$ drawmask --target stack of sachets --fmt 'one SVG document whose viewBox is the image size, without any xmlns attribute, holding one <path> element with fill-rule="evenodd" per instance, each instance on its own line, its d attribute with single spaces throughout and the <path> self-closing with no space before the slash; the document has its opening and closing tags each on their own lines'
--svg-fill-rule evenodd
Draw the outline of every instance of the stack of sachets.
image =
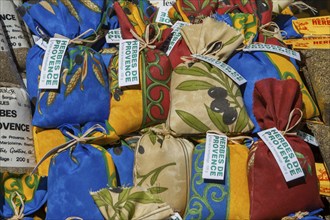
<svg viewBox="0 0 330 220">
<path fill-rule="evenodd" d="M 329 31 L 328 16 L 305 18 L 295 17 L 295 10 L 308 9 L 315 13 L 315 9 L 300 1 L 288 0 L 230 0 L 226 1 L 210 0 L 117 0 L 30 0 L 16 3 L 18 12 L 33 35 L 34 44 L 27 52 L 26 64 L 17 58 L 12 60 L 12 52 L 17 52 L 7 33 L 0 30 L 0 43 L 1 61 L 11 62 L 8 67 L 1 66 L 1 106 L 0 179 L 4 186 L 0 191 L 0 219 L 148 219 L 152 220 L 189 219 L 319 219 L 330 214 L 323 196 L 327 196 L 328 173 L 327 138 L 329 134 L 329 121 L 326 65 L 317 60 L 326 60 Z M 21 71 L 26 71 L 27 91 L 24 104 L 18 101 L 22 98 L 17 92 L 25 89 L 15 66 Z M 24 128 L 14 124 L 26 124 L 23 118 L 30 122 L 27 136 L 21 137 L 8 131 Z M 29 117 L 19 113 L 22 106 L 29 108 Z M 1 21 L 4 28 L 8 29 L 10 23 Z M 8 19 L 1 10 L 1 20 Z M 12 0 L 4 0 L 12 5 Z M 320 145 L 319 149 L 311 145 Z"/>
</svg>

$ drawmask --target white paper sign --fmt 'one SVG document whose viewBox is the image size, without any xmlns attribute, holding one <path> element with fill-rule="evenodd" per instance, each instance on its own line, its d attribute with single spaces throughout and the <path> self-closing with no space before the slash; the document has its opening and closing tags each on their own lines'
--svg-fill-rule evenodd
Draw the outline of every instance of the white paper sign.
<svg viewBox="0 0 330 220">
<path fill-rule="evenodd" d="M 239 85 L 241 85 L 247 82 L 245 78 L 242 76 L 235 70 L 230 66 L 225 63 L 214 58 L 197 54 L 193 54 L 192 57 L 202 60 L 211 64 L 215 66 L 225 73 L 228 76 L 236 83 Z"/>
<path fill-rule="evenodd" d="M 36 165 L 34 152 L 34 148 L 32 134 L 32 123 L 31 125 L 32 117 L 30 103 L 26 92 L 24 89 L 11 87 L 0 87 L 0 167 L 33 167 Z"/>
<path fill-rule="evenodd" d="M 187 25 L 190 25 L 190 23 L 179 21 L 177 21 L 172 27 L 173 30 L 172 31 L 173 34 L 167 51 L 166 54 L 168 57 L 169 55 L 177 42 L 179 41 L 181 37 L 181 33 L 180 32 L 181 28 Z"/>
<path fill-rule="evenodd" d="M 5 30 L 3 31 L 7 32 L 7 36 L 8 36 L 7 40 L 10 47 L 15 48 L 29 48 L 29 45 L 27 41 L 24 36 L 14 4 L 12 1 L 8 0 L 1 0 L 0 3 L 0 20 L 2 20 L 4 25 L 5 25 Z"/>
<path fill-rule="evenodd" d="M 55 38 L 50 38 L 45 53 L 42 65 L 41 73 L 40 76 L 39 89 L 58 89 L 60 80 L 60 72 L 63 60 L 69 41 L 69 39 Z"/>
<path fill-rule="evenodd" d="M 118 77 L 119 87 L 125 86 L 138 85 L 139 83 L 139 41 L 135 40 L 121 40 L 119 44 L 119 64 Z"/>
<path fill-rule="evenodd" d="M 8 46 L 8 45 L 5 35 L 2 31 L 2 29 L 0 26 L 0 51 L 8 51 L 10 50 Z"/>
<path fill-rule="evenodd" d="M 168 15 L 168 10 L 169 12 L 170 7 L 166 7 L 162 6 L 160 7 L 159 7 L 156 19 L 155 21 L 159 23 L 161 23 L 172 26 L 172 24 Z"/>
<path fill-rule="evenodd" d="M 287 182 L 303 177 L 304 173 L 296 156 L 292 148 L 283 135 L 275 128 L 271 128 L 257 133 L 262 140 L 263 140 L 272 153 L 277 162 L 286 181 Z"/>
<path fill-rule="evenodd" d="M 300 54 L 297 52 L 284 47 L 278 46 L 277 45 L 265 44 L 258 43 L 256 44 L 252 44 L 244 48 L 243 51 L 265 51 L 277 53 L 293 58 L 300 61 L 301 59 Z"/>
<path fill-rule="evenodd" d="M 120 28 L 115 29 L 109 30 L 108 34 L 106 36 L 106 42 L 109 43 L 120 43 L 120 40 L 122 40 L 122 37 Z"/>
<path fill-rule="evenodd" d="M 205 147 L 204 162 L 203 167 L 202 178 L 205 179 L 224 180 L 225 172 L 226 157 L 227 145 L 227 137 L 223 135 L 215 134 L 211 133 L 207 133 Z"/>
<path fill-rule="evenodd" d="M 297 134 L 300 138 L 301 138 L 306 142 L 315 146 L 319 146 L 319 145 L 315 137 L 309 134 L 302 131 L 298 131 Z"/>
</svg>

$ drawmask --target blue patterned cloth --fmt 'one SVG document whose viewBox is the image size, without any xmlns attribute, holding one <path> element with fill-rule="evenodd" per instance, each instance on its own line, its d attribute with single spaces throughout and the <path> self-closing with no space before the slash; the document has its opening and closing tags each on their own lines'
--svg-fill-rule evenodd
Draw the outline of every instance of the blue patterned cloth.
<svg viewBox="0 0 330 220">
<path fill-rule="evenodd" d="M 111 156 L 104 148 L 89 144 L 77 143 L 75 147 L 66 150 L 56 154 L 53 158 L 50 164 L 48 179 L 48 189 L 47 212 L 46 219 L 65 219 L 74 216 L 86 219 L 103 219 L 102 215 L 89 193 L 91 191 L 95 191 L 107 187 L 116 187 L 116 174 Z M 60 127 L 61 132 L 70 139 L 73 139 L 65 132 L 69 132 L 76 136 L 80 136 L 94 124 L 90 123 L 81 128 L 79 125 L 64 125 Z"/>
</svg>

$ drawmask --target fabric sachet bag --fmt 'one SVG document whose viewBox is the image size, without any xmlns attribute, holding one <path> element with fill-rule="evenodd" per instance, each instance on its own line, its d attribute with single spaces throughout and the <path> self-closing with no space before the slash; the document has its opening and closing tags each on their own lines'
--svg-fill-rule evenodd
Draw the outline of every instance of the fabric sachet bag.
<svg viewBox="0 0 330 220">
<path fill-rule="evenodd" d="M 1 184 L 0 197 L 1 195 L 0 204 L 0 218 L 3 219 L 11 218 L 14 219 L 21 219 L 25 218 L 32 217 L 34 213 L 40 209 L 46 202 L 47 198 L 47 178 L 43 178 L 35 174 L 16 174 L 5 172 L 0 174 L 0 180 Z"/>
<path fill-rule="evenodd" d="M 137 144 L 137 147 L 135 151 L 134 174 L 134 182 L 135 186 L 139 186 L 146 187 L 155 194 L 162 200 L 168 204 L 175 211 L 183 215 L 186 206 L 190 180 L 192 153 L 194 147 L 192 143 L 185 139 L 172 136 L 164 124 L 148 129 L 150 130 L 143 134 Z"/>
<path fill-rule="evenodd" d="M 231 142 L 228 143 L 224 179 L 223 181 L 219 180 L 211 180 L 202 178 L 205 150 L 205 142 L 199 144 L 194 148 L 193 157 L 190 189 L 187 206 L 184 219 L 249 219 L 249 196 L 247 174 L 247 168 L 248 148 L 244 145 L 231 143 Z"/>
<path fill-rule="evenodd" d="M 263 141 L 257 141 L 251 149 L 249 154 L 248 165 L 248 181 L 250 196 L 250 215 L 251 219 L 278 219 L 287 215 L 293 212 L 302 211 L 311 211 L 322 207 L 323 205 L 320 199 L 316 173 L 314 163 L 314 156 L 308 144 L 304 142 L 301 138 L 291 133 L 296 126 L 298 125 L 302 115 L 301 109 L 302 105 L 302 99 L 299 84 L 296 80 L 291 79 L 282 81 L 274 79 L 265 79 L 257 82 L 255 88 L 253 95 L 254 99 L 254 113 L 259 124 L 262 129 L 277 128 L 283 135 L 292 148 L 289 148 L 283 144 L 278 145 L 277 150 L 281 147 L 286 150 L 281 150 L 281 155 L 291 158 L 296 155 L 301 168 L 294 167 L 290 161 L 286 159 L 285 165 L 288 172 L 303 172 L 304 176 L 301 178 L 286 182 L 278 164 L 270 150 Z"/>
<path fill-rule="evenodd" d="M 228 64 L 244 77 L 248 82 L 240 88 L 242 92 L 245 106 L 249 116 L 253 122 L 255 127 L 253 131 L 255 133 L 261 130 L 253 114 L 253 92 L 256 82 L 260 80 L 268 78 L 283 79 L 288 79 L 293 78 L 298 80 L 301 85 L 301 88 L 303 96 L 304 108 L 303 110 L 304 114 L 304 118 L 311 118 L 318 115 L 318 110 L 306 87 L 304 85 L 300 77 L 298 72 L 293 63 L 287 58 L 282 55 L 268 52 L 254 51 L 256 52 L 246 52 L 242 51 L 237 53 L 228 60 Z"/>
<path fill-rule="evenodd" d="M 177 66 L 172 73 L 171 92 L 171 104 L 170 113 L 167 122 L 171 130 L 178 134 L 191 134 L 204 133 L 209 130 L 219 130 L 225 133 L 229 133 L 236 134 L 248 132 L 252 129 L 253 125 L 249 118 L 245 109 L 239 88 L 232 79 L 218 68 L 210 64 L 203 61 L 188 61 Z M 201 24 L 191 25 L 182 28 L 183 36 L 193 54 L 201 54 L 219 60 L 224 60 L 242 43 L 243 39 L 241 34 L 223 22 L 218 22 L 208 18 Z M 215 36 L 209 34 L 209 27 L 216 31 L 220 26 L 222 31 Z M 192 30 L 197 30 L 192 36 Z M 205 24 L 205 30 L 202 28 Z M 202 40 L 199 41 L 196 37 Z"/>
<path fill-rule="evenodd" d="M 150 189 L 134 186 L 135 187 L 109 188 L 104 188 L 98 191 L 90 192 L 90 193 L 96 204 L 99 208 L 104 218 L 108 220 L 113 219 L 120 219 L 143 220 L 168 219 L 173 213 L 174 215 L 173 210 L 164 202 Z"/>
<path fill-rule="evenodd" d="M 45 50 L 35 44 L 29 51 L 27 58 L 27 86 L 31 101 L 36 105 L 35 111 L 32 123 L 36 126 L 44 128 L 54 128 L 64 123 L 83 124 L 92 121 L 102 121 L 106 120 L 109 114 L 109 108 L 110 100 L 108 75 L 100 54 L 99 54 L 91 48 L 80 44 L 96 41 L 100 35 L 94 35 L 102 23 L 105 1 L 95 0 L 88 4 L 79 1 L 59 2 L 49 3 L 46 1 L 24 3 L 19 10 L 24 20 L 33 33 L 46 41 L 53 37 L 70 39 L 67 51 L 59 50 L 57 54 L 63 54 L 63 61 L 61 65 L 57 64 L 54 69 L 60 69 L 59 88 L 51 90 L 45 90 L 38 87 L 43 60 L 45 57 Z M 92 40 L 82 39 L 90 36 Z M 73 109 L 79 109 L 79 111 L 73 111 Z"/>
<path fill-rule="evenodd" d="M 127 16 L 125 12 L 128 10 L 132 11 L 139 10 L 137 6 L 130 2 L 124 2 L 120 6 L 118 2 L 114 2 L 114 7 L 120 22 L 121 33 L 124 39 L 140 39 L 139 66 L 139 85 L 125 86 L 119 88 L 118 77 L 119 58 L 118 54 L 113 57 L 108 68 L 111 76 L 111 95 L 110 115 L 108 121 L 110 129 L 110 134 L 108 137 L 111 141 L 118 140 L 120 135 L 125 135 L 151 125 L 154 125 L 165 121 L 167 117 L 169 109 L 169 88 L 172 68 L 169 60 L 165 53 L 158 49 L 158 47 L 170 33 L 170 29 L 162 31 L 156 23 L 149 23 L 148 20 L 143 20 L 139 17 L 135 17 Z M 154 42 L 154 45 L 147 45 L 141 42 L 147 40 L 149 42 Z M 137 23 L 142 21 L 147 23 Z"/>
<path fill-rule="evenodd" d="M 88 144 L 89 142 L 98 138 L 90 136 L 97 131 L 105 133 L 105 129 L 98 124 L 88 123 L 82 128 L 78 125 L 64 125 L 59 128 L 65 136 L 70 139 L 66 144 L 53 149 L 47 156 L 56 153 L 50 163 L 48 178 L 48 195 L 46 219 L 65 219 L 69 217 L 77 217 L 85 219 L 102 219 L 102 215 L 89 194 L 90 191 L 94 191 L 108 186 L 113 187 L 117 187 L 116 178 L 116 172 L 111 155 L 103 148 L 97 145 Z"/>
<path fill-rule="evenodd" d="M 134 150 L 127 142 L 122 140 L 119 144 L 111 146 L 112 147 L 108 149 L 108 151 L 112 157 L 116 170 L 118 187 L 119 186 L 128 187 L 133 186 L 133 178 L 134 156 Z"/>
<path fill-rule="evenodd" d="M 214 0 L 191 1 L 183 0 L 176 0 L 175 2 L 170 9 L 168 14 L 171 19 L 172 23 L 174 23 L 178 20 L 195 24 L 201 23 L 203 19 L 213 14 L 216 9 L 218 5 L 218 1 Z"/>
</svg>

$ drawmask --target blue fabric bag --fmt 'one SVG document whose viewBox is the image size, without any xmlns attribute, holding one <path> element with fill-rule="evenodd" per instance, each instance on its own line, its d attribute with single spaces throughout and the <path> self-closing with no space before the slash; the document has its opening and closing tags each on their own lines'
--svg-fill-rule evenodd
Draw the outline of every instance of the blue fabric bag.
<svg viewBox="0 0 330 220">
<path fill-rule="evenodd" d="M 134 186 L 133 179 L 134 156 L 134 151 L 125 141 L 121 141 L 119 145 L 111 147 L 108 150 L 111 155 L 115 165 L 116 169 L 118 186 L 129 187 Z"/>
<path fill-rule="evenodd" d="M 71 141 L 70 143 L 76 143 L 65 150 L 63 149 L 53 157 L 50 165 L 48 179 L 48 198 L 46 219 L 65 219 L 73 216 L 85 219 L 103 219 L 102 215 L 89 193 L 91 191 L 96 191 L 102 188 L 109 187 L 117 187 L 115 168 L 110 154 L 103 148 L 99 146 L 81 142 L 77 142 L 75 138 L 79 138 L 87 137 L 86 141 L 90 137 L 97 132 L 105 132 L 104 128 L 97 124 L 89 123 L 80 129 L 79 125 L 64 125 L 59 128 Z"/>
<path fill-rule="evenodd" d="M 108 1 L 98 0 L 94 0 L 89 4 L 85 4 L 81 1 L 57 1 L 45 1 L 24 3 L 19 9 L 19 11 L 32 33 L 46 41 L 58 34 L 75 41 L 71 41 L 65 53 L 61 69 L 61 75 L 59 89 L 53 90 L 46 90 L 38 89 L 41 68 L 45 53 L 43 49 L 36 44 L 29 50 L 26 69 L 27 73 L 27 88 L 31 100 L 35 105 L 35 112 L 33 118 L 32 124 L 39 127 L 46 128 L 54 128 L 65 123 L 82 124 L 92 121 L 103 121 L 107 119 L 109 115 L 110 98 L 109 89 L 109 79 L 101 55 L 91 48 L 77 44 L 89 42 L 85 38 L 98 39 L 99 35 L 95 35 L 104 22 Z"/>
</svg>

